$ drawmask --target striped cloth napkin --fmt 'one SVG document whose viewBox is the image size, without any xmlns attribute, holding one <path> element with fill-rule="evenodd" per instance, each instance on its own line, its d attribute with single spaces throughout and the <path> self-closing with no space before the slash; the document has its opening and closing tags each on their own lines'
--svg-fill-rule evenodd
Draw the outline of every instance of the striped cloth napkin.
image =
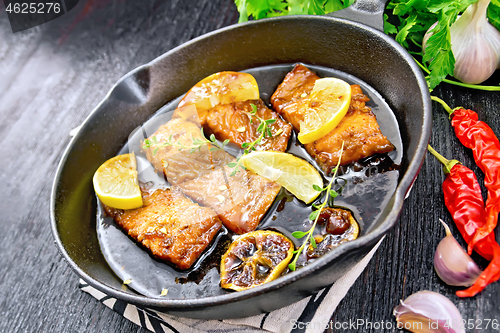
<svg viewBox="0 0 500 333">
<path fill-rule="evenodd" d="M 237 332 L 275 332 L 279 333 L 302 332 L 308 333 L 321 332 L 330 325 L 330 319 L 339 303 L 343 299 L 354 282 L 363 271 L 385 237 L 385 235 L 366 256 L 353 268 L 333 284 L 311 296 L 288 306 L 274 311 L 246 318 L 219 320 L 205 320 L 176 317 L 154 310 L 139 307 L 111 297 L 101 292 L 89 285 L 84 281 L 80 280 L 80 289 L 88 293 L 108 307 L 138 325 L 155 333 L 167 332 L 184 333 L 196 333 L 209 332 L 214 333 Z"/>
</svg>

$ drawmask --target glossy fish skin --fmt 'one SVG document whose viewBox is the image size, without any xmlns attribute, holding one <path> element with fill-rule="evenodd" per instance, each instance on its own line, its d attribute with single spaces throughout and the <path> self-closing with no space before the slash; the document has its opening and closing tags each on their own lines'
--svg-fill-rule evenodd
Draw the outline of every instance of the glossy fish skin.
<svg viewBox="0 0 500 333">
<path fill-rule="evenodd" d="M 227 139 L 241 147 L 243 143 L 256 141 L 261 134 L 257 131 L 261 121 L 255 117 L 251 117 L 249 113 L 253 110 L 252 104 L 257 107 L 256 115 L 265 120 L 277 119 L 270 127 L 274 136 L 262 138 L 261 142 L 256 148 L 260 150 L 286 151 L 290 134 L 291 136 L 292 126 L 281 119 L 277 113 L 267 108 L 262 100 L 251 100 L 249 101 L 239 102 L 217 106 L 211 109 L 207 114 L 206 121 L 208 128 L 219 140 L 223 141 Z"/>
<path fill-rule="evenodd" d="M 324 137 L 311 143 L 304 145 L 309 154 L 316 160 L 324 172 L 329 173 L 337 164 L 342 143 L 344 140 L 344 150 L 342 156 L 341 165 L 347 165 L 372 155 L 386 153 L 395 149 L 392 143 L 382 134 L 375 115 L 365 104 L 369 99 L 362 91 L 359 85 L 351 85 L 351 101 L 348 112 L 335 129 Z M 308 106 L 308 98 L 314 86 L 314 82 L 320 78 L 304 66 L 299 64 L 290 72 L 286 76 L 271 98 L 272 105 L 283 117 L 293 125 L 295 130 L 300 131 L 300 122 L 303 118 L 303 113 Z"/>
<path fill-rule="evenodd" d="M 134 239 L 145 247 L 157 258 L 171 263 L 183 270 L 189 269 L 211 242 L 214 237 L 221 228 L 222 224 L 216 213 L 212 209 L 200 206 L 189 199 L 177 188 L 162 190 L 157 190 L 152 193 L 142 191 L 144 203 L 143 207 L 131 210 L 120 210 L 104 206 L 106 213 L 110 216 Z"/>
</svg>

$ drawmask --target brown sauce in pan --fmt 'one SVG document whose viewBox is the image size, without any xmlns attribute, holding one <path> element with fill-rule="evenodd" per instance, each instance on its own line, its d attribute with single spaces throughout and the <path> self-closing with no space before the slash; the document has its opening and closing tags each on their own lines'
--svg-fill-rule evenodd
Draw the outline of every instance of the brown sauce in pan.
<svg viewBox="0 0 500 333">
<path fill-rule="evenodd" d="M 162 298 L 175 299 L 191 299 L 225 294 L 230 292 L 219 287 L 219 266 L 221 257 L 235 236 L 224 227 L 214 239 L 211 245 L 188 271 L 180 271 L 165 263 L 155 259 L 122 231 L 111 218 L 104 216 L 102 209 L 98 206 L 97 217 L 97 233 L 102 252 L 112 270 L 123 281 L 130 279 L 131 283 L 126 288 L 130 288 L 141 294 L 152 297 L 160 297 L 161 291 L 168 288 L 168 294 Z M 402 143 L 396 118 L 381 96 L 371 87 L 351 75 L 328 68 L 305 64 L 321 77 L 330 76 L 340 78 L 351 84 L 359 84 L 370 100 L 367 104 L 375 114 L 382 131 L 397 149 L 387 154 L 377 155 L 341 168 L 339 174 L 339 185 L 343 185 L 342 194 L 335 199 L 334 205 L 348 209 L 359 224 L 360 237 L 368 232 L 381 215 L 397 186 L 399 178 L 398 166 L 403 156 Z M 257 228 L 280 231 L 294 242 L 297 248 L 301 242 L 290 235 L 294 231 L 307 231 L 310 226 L 309 215 L 311 211 L 311 205 L 306 205 L 283 188 Z M 119 153 L 135 152 L 138 159 L 138 167 L 147 165 L 145 157 L 140 153 L 140 140 L 154 132 L 159 126 L 169 120 L 180 97 L 160 109 L 143 127 L 132 133 L 127 144 Z M 293 68 L 293 64 L 261 67 L 244 71 L 254 75 L 259 85 L 261 97 L 268 106 L 270 97 L 285 75 Z M 150 167 L 139 174 L 140 180 L 147 181 L 151 189 L 169 186 Z M 305 159 L 320 170 L 318 166 L 292 134 L 287 152 Z M 345 241 L 340 234 L 325 237 L 325 252 Z M 228 152 L 237 157 L 239 148 L 229 146 Z M 310 253 L 309 263 L 324 253 Z M 326 224 L 318 227 L 318 236 L 325 233 Z M 330 179 L 322 173 L 325 183 Z"/>
</svg>

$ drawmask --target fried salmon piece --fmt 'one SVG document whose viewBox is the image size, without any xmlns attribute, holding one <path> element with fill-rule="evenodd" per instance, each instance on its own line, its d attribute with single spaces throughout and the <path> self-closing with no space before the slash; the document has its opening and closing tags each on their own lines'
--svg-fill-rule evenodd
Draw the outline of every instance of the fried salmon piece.
<svg viewBox="0 0 500 333">
<path fill-rule="evenodd" d="M 300 128 L 300 121 L 304 120 L 303 111 L 308 105 L 309 100 L 308 98 L 314 86 L 315 82 L 319 77 L 313 72 L 301 64 L 297 64 L 292 71 L 287 74 L 282 82 L 273 94 L 271 98 L 271 103 L 273 107 L 287 122 L 291 123 L 294 129 L 298 131 Z"/>
<path fill-rule="evenodd" d="M 169 169 L 168 180 L 173 186 L 188 180 L 197 178 L 212 171 L 217 167 L 221 167 L 234 159 L 233 157 L 223 151 L 219 150 L 210 151 L 209 145 L 203 145 L 199 150 L 181 149 L 177 146 L 170 146 L 162 147 L 155 151 L 155 147 L 144 150 L 148 160 L 152 163 L 155 169 L 160 172 L 164 172 L 164 160 L 171 166 Z M 200 129 L 195 123 L 179 118 L 175 118 L 160 126 L 157 131 L 147 139 L 152 141 L 154 137 L 159 144 L 167 142 L 174 142 L 188 147 L 192 145 L 194 139 L 204 140 Z"/>
<path fill-rule="evenodd" d="M 106 213 L 110 216 L 134 239 L 145 247 L 157 258 L 172 263 L 180 269 L 189 269 L 211 242 L 214 237 L 221 228 L 222 224 L 216 213 L 212 209 L 200 206 L 189 199 L 177 189 L 157 190 L 150 194 L 144 191 L 142 192 L 144 203 L 143 207 L 131 210 L 120 210 L 104 206 Z"/>
<path fill-rule="evenodd" d="M 350 107 L 346 115 L 335 129 L 324 137 L 312 143 L 304 145 L 308 153 L 314 158 L 325 173 L 329 174 L 333 168 L 337 165 L 341 147 L 344 141 L 344 149 L 342 155 L 341 165 L 346 165 L 367 157 L 377 154 L 387 153 L 394 150 L 394 146 L 381 132 L 375 116 L 369 108 L 363 109 L 354 108 Z"/>
<path fill-rule="evenodd" d="M 219 140 L 223 141 L 227 139 L 231 142 L 240 146 L 246 142 L 252 142 L 258 139 L 260 134 L 257 130 L 261 122 L 257 118 L 250 115 L 252 111 L 252 104 L 257 107 L 256 115 L 264 120 L 275 119 L 276 121 L 270 126 L 272 133 L 272 137 L 265 136 L 256 148 L 259 150 L 267 150 L 280 151 L 284 152 L 287 148 L 289 138 L 292 130 L 292 126 L 281 119 L 277 113 L 267 108 L 262 100 L 252 100 L 248 101 L 240 102 L 216 106 L 209 111 L 206 117 L 206 123 L 209 129 Z"/>
<path fill-rule="evenodd" d="M 237 233 L 242 233 L 254 230 L 258 225 L 274 200 L 280 189 L 280 185 L 263 177 L 246 170 L 242 170 L 232 176 L 234 169 L 227 166 L 228 163 L 236 161 L 234 157 L 222 150 L 210 151 L 209 147 L 205 145 L 199 150 L 181 149 L 171 146 L 158 149 L 154 155 L 154 149 L 149 148 L 146 153 L 148 158 L 158 171 L 163 171 L 168 182 L 172 185 L 178 186 L 185 194 L 197 202 L 214 210 L 227 228 Z M 155 136 L 159 143 L 172 137 L 172 141 L 180 142 L 187 147 L 193 145 L 193 138 L 201 138 L 200 129 L 192 122 L 178 118 L 175 118 L 161 126 L 149 139 Z M 162 163 L 162 168 L 158 170 L 157 163 Z"/>
<path fill-rule="evenodd" d="M 255 230 L 263 217 L 273 202 L 280 190 L 281 186 L 274 182 L 246 170 L 240 171 L 232 176 L 233 169 L 226 166 L 214 171 L 199 178 L 179 184 L 179 186 L 185 194 L 201 204 L 209 207 L 216 211 L 225 226 L 236 233 L 241 234 Z"/>
<path fill-rule="evenodd" d="M 381 131 L 375 116 L 369 107 L 364 104 L 370 100 L 362 91 L 359 85 L 351 85 L 351 101 L 348 112 L 336 128 L 324 137 L 311 143 L 304 145 L 309 154 L 316 160 L 324 172 L 329 173 L 337 164 L 342 144 L 344 140 L 344 151 L 342 155 L 341 165 L 346 165 L 375 154 L 387 153 L 394 150 L 394 146 Z M 286 76 L 271 98 L 272 105 L 285 119 L 291 123 L 296 131 L 300 131 L 300 122 L 303 118 L 303 114 L 308 106 L 309 96 L 314 86 L 314 83 L 319 77 L 303 65 L 298 64 Z"/>
</svg>

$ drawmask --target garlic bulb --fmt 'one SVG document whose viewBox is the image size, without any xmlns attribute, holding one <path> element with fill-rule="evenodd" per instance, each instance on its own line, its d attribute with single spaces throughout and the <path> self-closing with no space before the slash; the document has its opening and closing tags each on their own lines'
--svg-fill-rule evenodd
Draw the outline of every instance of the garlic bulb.
<svg viewBox="0 0 500 333">
<path fill-rule="evenodd" d="M 478 0 L 477 2 L 469 6 L 464 12 L 450 27 L 450 33 L 452 49 L 455 60 L 454 77 L 462 82 L 470 84 L 478 84 L 488 79 L 500 65 L 500 32 L 494 26 L 489 23 L 486 15 L 488 6 L 491 0 Z M 425 46 L 428 39 L 432 34 L 430 31 L 437 25 L 433 24 L 428 30 L 423 39 L 423 48 L 425 51 Z"/>
<path fill-rule="evenodd" d="M 492 25 L 488 21 L 486 16 L 487 8 L 491 0 L 481 0 L 469 6 L 463 14 L 450 28 L 452 51 L 456 60 L 454 72 L 454 77 L 463 82 L 473 84 L 481 83 L 490 77 L 500 64 L 500 32 Z"/>
<path fill-rule="evenodd" d="M 410 296 L 394 309 L 393 313 L 396 317 L 397 323 L 397 327 L 401 329 L 403 328 L 411 332 L 426 332 L 465 333 L 463 327 L 462 316 L 454 304 L 446 297 L 436 292 L 428 291 L 420 291 Z"/>
<path fill-rule="evenodd" d="M 452 235 L 448 226 L 440 219 L 446 230 L 446 237 L 441 240 L 436 250 L 434 258 L 434 266 L 437 274 L 443 281 L 449 285 L 456 286 L 470 286 L 474 283 L 481 273 L 481 271 L 475 263 L 460 245 Z"/>
</svg>

